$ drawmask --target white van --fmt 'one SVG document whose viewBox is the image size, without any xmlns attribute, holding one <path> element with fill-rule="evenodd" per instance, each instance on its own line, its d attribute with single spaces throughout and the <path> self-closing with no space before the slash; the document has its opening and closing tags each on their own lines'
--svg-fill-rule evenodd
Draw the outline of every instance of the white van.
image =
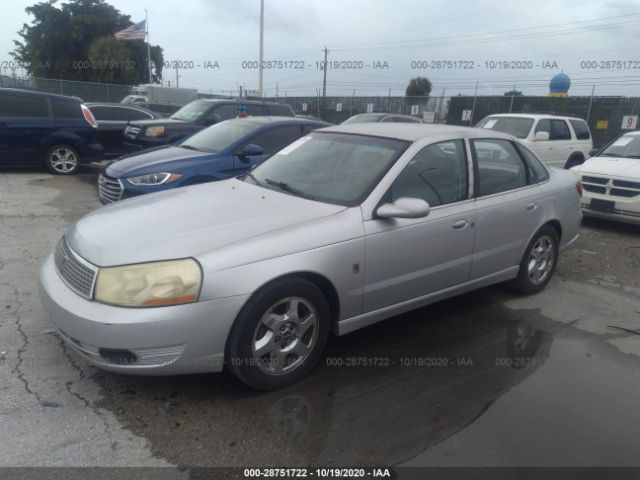
<svg viewBox="0 0 640 480">
<path fill-rule="evenodd" d="M 486 117 L 477 124 L 476 128 L 490 129 L 510 134 L 518 138 L 548 165 L 567 168 L 582 164 L 593 148 L 593 143 L 590 131 L 586 122 L 580 118 L 538 114 L 494 114 Z"/>
</svg>

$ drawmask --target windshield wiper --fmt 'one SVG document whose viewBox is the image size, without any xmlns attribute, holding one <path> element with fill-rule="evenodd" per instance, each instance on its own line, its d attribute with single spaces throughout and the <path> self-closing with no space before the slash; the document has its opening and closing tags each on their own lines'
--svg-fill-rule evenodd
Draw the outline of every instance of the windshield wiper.
<svg viewBox="0 0 640 480">
<path fill-rule="evenodd" d="M 317 199 L 313 196 L 297 189 L 286 182 L 277 181 L 266 178 L 265 181 L 267 183 L 279 187 L 283 191 L 285 191 L 297 196 L 305 198 L 312 200 L 316 200 Z"/>
<path fill-rule="evenodd" d="M 179 144 L 179 147 L 196 151 L 203 151 L 199 149 L 190 145 L 183 144 Z"/>
<path fill-rule="evenodd" d="M 243 178 L 250 177 L 252 180 L 256 185 L 260 186 L 262 185 L 260 181 L 255 177 L 253 173 L 249 172 L 245 174 L 244 174 Z"/>
</svg>

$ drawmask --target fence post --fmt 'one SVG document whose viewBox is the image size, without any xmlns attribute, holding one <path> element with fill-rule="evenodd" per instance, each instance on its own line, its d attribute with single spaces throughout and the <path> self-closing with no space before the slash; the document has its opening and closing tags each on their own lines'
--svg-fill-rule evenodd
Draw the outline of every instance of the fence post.
<svg viewBox="0 0 640 480">
<path fill-rule="evenodd" d="M 590 118 L 594 96 L 595 88 L 595 84 L 593 84 L 592 89 L 589 105 L 587 114 L 586 118 L 586 122 L 588 123 Z"/>
<path fill-rule="evenodd" d="M 479 82 L 476 82 L 475 93 L 474 91 L 474 96 L 471 113 L 469 123 L 470 127 L 473 123 L 474 111 L 476 106 L 477 94 L 478 86 Z"/>
</svg>

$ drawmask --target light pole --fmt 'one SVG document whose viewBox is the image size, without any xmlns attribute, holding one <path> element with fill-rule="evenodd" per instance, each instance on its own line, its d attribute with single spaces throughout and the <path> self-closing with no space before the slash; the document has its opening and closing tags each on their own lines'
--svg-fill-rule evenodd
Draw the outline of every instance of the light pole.
<svg viewBox="0 0 640 480">
<path fill-rule="evenodd" d="M 264 49 L 264 0 L 261 0 L 260 17 L 260 34 L 259 57 L 259 77 L 258 94 L 261 98 L 263 95 L 263 71 Z"/>
</svg>

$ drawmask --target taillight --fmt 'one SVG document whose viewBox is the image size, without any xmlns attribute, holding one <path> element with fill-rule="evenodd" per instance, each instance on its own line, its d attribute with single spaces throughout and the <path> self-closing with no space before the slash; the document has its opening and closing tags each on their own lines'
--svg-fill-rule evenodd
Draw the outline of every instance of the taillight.
<svg viewBox="0 0 640 480">
<path fill-rule="evenodd" d="M 89 108 L 82 104 L 81 106 L 82 112 L 86 121 L 92 126 L 97 129 L 97 123 L 92 113 Z"/>
<path fill-rule="evenodd" d="M 578 180 L 576 183 L 576 189 L 580 197 L 584 196 L 583 195 L 583 188 L 581 180 Z"/>
</svg>

